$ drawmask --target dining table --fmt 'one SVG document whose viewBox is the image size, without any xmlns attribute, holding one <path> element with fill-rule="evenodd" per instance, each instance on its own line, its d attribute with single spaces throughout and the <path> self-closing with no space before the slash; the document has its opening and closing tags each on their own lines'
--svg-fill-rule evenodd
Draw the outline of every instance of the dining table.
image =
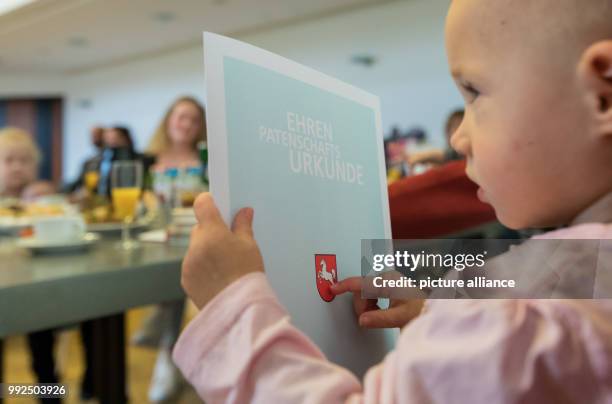
<svg viewBox="0 0 612 404">
<path fill-rule="evenodd" d="M 140 248 L 125 250 L 118 247 L 118 241 L 112 237 L 103 239 L 80 251 L 41 254 L 22 247 L 12 238 L 0 238 L 0 384 L 3 379 L 2 362 L 2 340 L 7 337 L 43 330 L 75 326 L 84 321 L 90 321 L 92 325 L 93 373 L 93 390 L 100 403 L 122 404 L 128 401 L 126 375 L 125 312 L 135 307 L 178 300 L 186 297 L 180 286 L 180 268 L 187 246 L 156 242 L 142 242 Z"/>
</svg>

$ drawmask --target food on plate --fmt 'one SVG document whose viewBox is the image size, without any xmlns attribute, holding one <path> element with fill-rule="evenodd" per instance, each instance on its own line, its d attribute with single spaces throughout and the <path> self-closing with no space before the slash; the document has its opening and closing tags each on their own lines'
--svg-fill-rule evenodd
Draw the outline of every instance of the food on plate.
<svg viewBox="0 0 612 404">
<path fill-rule="evenodd" d="M 0 217 L 14 218 L 40 216 L 50 216 L 61 215 L 66 213 L 64 205 L 46 204 L 32 204 L 12 203 L 4 206 L 0 206 Z"/>
</svg>

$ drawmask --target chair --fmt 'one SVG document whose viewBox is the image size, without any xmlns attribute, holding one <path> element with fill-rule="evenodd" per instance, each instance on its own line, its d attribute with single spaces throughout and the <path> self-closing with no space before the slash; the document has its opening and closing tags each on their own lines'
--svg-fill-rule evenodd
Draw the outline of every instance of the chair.
<svg viewBox="0 0 612 404">
<path fill-rule="evenodd" d="M 466 230 L 477 228 L 495 221 L 495 212 L 491 206 L 480 201 L 476 196 L 477 186 L 465 174 L 466 161 L 455 161 L 430 170 L 423 174 L 402 179 L 390 185 L 388 189 L 390 206 L 391 226 L 394 239 L 422 239 L 442 237 L 455 233 L 462 233 L 462 237 L 466 234 Z"/>
</svg>

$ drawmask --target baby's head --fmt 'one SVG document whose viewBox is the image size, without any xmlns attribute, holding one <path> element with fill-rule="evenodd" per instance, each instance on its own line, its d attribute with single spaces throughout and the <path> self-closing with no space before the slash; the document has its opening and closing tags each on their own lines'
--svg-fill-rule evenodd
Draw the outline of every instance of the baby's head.
<svg viewBox="0 0 612 404">
<path fill-rule="evenodd" d="M 468 158 L 467 174 L 481 187 L 480 196 L 493 205 L 501 222 L 512 228 L 549 227 L 567 224 L 582 211 L 612 190 L 612 22 L 612 0 L 553 0 L 524 1 L 514 0 L 453 0 L 448 14 L 446 38 L 450 70 L 466 101 L 466 115 L 452 139 L 453 147 Z"/>
<path fill-rule="evenodd" d="M 21 129 L 13 128 L 0 129 L 0 195 L 15 196 L 19 197 L 28 184 L 32 183 L 36 178 L 38 165 L 41 158 L 41 154 L 38 148 L 29 134 Z"/>
</svg>

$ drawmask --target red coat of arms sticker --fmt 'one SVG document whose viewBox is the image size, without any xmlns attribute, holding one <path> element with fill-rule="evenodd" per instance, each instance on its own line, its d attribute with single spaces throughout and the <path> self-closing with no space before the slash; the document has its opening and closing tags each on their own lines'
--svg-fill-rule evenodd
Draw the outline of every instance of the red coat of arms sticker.
<svg viewBox="0 0 612 404">
<path fill-rule="evenodd" d="M 315 254 L 315 272 L 317 289 L 321 298 L 326 302 L 331 302 L 335 296 L 331 291 L 331 286 L 338 282 L 336 259 L 336 255 L 328 254 Z"/>
</svg>

